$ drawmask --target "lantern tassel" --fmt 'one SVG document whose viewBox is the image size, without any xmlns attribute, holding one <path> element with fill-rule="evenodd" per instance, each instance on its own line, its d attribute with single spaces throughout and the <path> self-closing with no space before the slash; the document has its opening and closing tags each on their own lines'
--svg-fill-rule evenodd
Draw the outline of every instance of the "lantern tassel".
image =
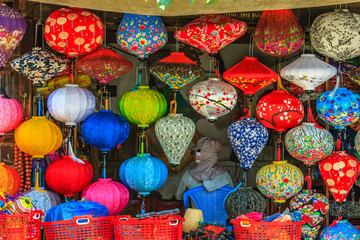
<svg viewBox="0 0 360 240">
<path fill-rule="evenodd" d="M 71 141 L 69 141 L 69 156 L 75 161 L 81 164 L 85 164 L 86 163 L 82 160 L 76 157 L 73 151 Z"/>
</svg>

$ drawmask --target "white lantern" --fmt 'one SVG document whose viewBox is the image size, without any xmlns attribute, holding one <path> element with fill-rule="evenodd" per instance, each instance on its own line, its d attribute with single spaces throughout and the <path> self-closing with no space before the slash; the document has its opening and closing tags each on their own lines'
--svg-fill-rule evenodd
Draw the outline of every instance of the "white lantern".
<svg viewBox="0 0 360 240">
<path fill-rule="evenodd" d="M 210 122 L 214 122 L 217 118 L 227 114 L 233 109 L 237 101 L 237 93 L 235 89 L 230 85 L 220 80 L 220 78 L 209 78 L 208 80 L 199 82 L 192 87 L 189 93 L 189 100 L 192 107 L 200 114 L 206 117 Z"/>
<path fill-rule="evenodd" d="M 195 131 L 195 125 L 193 121 L 189 118 L 183 116 L 183 114 L 170 114 L 163 118 L 159 119 L 156 123 L 155 128 L 155 132 L 158 139 L 163 149 L 165 154 L 168 158 L 169 162 L 172 166 L 177 166 L 180 162 L 184 155 L 194 135 Z"/>
<path fill-rule="evenodd" d="M 68 126 L 74 126 L 78 123 L 86 119 L 93 112 L 95 105 L 95 99 L 93 95 L 89 90 L 81 88 L 76 84 L 66 84 L 65 87 L 57 89 L 52 93 L 50 95 L 47 102 L 48 109 L 51 115 L 57 120 L 63 122 Z"/>
<path fill-rule="evenodd" d="M 336 61 L 344 61 L 347 59 L 354 58 L 360 55 L 360 14 L 350 12 L 346 9 L 337 9 L 337 10 L 319 15 L 314 21 L 311 27 L 310 34 L 311 42 L 315 50 L 323 55 L 333 59 Z"/>
<path fill-rule="evenodd" d="M 282 69 L 280 73 L 281 77 L 296 85 L 300 86 L 302 88 L 306 91 L 313 91 L 318 86 L 325 82 L 337 74 L 337 69 L 329 64 L 319 59 L 313 54 L 302 54 L 301 57 L 291 63 Z"/>
</svg>

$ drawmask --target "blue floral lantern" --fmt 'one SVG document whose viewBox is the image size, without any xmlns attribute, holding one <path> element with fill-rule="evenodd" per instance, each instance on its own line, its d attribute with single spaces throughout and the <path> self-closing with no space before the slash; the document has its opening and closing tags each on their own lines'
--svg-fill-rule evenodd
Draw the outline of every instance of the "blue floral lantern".
<svg viewBox="0 0 360 240">
<path fill-rule="evenodd" d="M 244 118 L 231 124 L 228 129 L 228 138 L 239 161 L 241 166 L 245 170 L 249 170 L 256 159 L 259 155 L 266 144 L 268 140 L 269 134 L 267 128 L 253 118 Z"/>
<path fill-rule="evenodd" d="M 360 95 L 351 91 L 349 91 L 345 88 L 338 88 L 334 94 L 330 91 L 323 93 L 316 102 L 316 106 L 317 112 L 321 119 L 327 123 L 335 127 L 335 129 L 344 129 L 345 127 L 354 123 L 358 120 L 360 116 L 359 107 L 360 99 Z"/>
<path fill-rule="evenodd" d="M 323 229 L 320 235 L 320 240 L 349 240 L 358 240 L 360 237 L 360 233 L 358 229 L 347 221 L 348 220 L 334 220 L 334 222 L 330 225 Z"/>
</svg>

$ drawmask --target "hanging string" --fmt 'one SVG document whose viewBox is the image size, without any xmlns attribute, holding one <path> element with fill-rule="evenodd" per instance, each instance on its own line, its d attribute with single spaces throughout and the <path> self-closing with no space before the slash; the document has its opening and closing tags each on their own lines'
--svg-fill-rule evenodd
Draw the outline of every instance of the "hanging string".
<svg viewBox="0 0 360 240">
<path fill-rule="evenodd" d="M 42 99 L 40 95 L 40 90 L 38 87 L 38 97 L 37 95 L 38 99 L 38 115 L 40 118 L 41 114 L 41 107 L 42 109 L 41 102 Z"/>
<path fill-rule="evenodd" d="M 336 76 L 336 85 L 334 89 L 329 95 L 330 98 L 332 98 L 336 92 L 339 87 L 340 83 L 340 75 L 342 75 L 341 70 L 341 63 L 339 63 L 338 66 L 338 72 Z"/>
<path fill-rule="evenodd" d="M 139 146 L 140 154 L 144 154 L 145 152 L 145 144 L 146 146 L 146 150 L 148 153 L 147 137 L 145 133 L 145 129 L 142 129 L 142 132 L 139 137 Z"/>
<path fill-rule="evenodd" d="M 176 39 L 176 43 L 175 48 L 176 46 L 176 52 L 179 52 L 179 46 L 180 48 L 179 43 L 179 42 L 177 38 Z M 176 26 L 175 24 L 176 28 L 175 26 L 175 32 L 177 32 L 178 28 L 178 21 L 179 17 L 177 15 L 176 22 Z"/>
<path fill-rule="evenodd" d="M 315 124 L 315 127 L 321 129 L 322 129 L 324 128 L 319 125 L 318 124 L 315 120 L 313 115 L 311 107 L 310 97 L 308 94 L 308 122 L 311 123 Z"/>
<path fill-rule="evenodd" d="M 281 161 L 281 135 L 279 135 L 279 137 L 277 145 L 277 161 Z"/>
<path fill-rule="evenodd" d="M 104 31 L 105 29 L 104 34 L 104 41 L 103 45 L 106 46 L 107 40 L 107 13 L 105 10 L 104 15 Z"/>
<path fill-rule="evenodd" d="M 249 51 L 249 56 L 252 57 L 253 57 L 254 49 L 254 35 L 252 32 L 250 36 Z"/>
</svg>

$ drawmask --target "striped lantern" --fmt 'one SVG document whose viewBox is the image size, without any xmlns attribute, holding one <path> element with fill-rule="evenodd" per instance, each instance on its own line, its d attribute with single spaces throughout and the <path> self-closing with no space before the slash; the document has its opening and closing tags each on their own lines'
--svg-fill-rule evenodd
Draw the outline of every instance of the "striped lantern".
<svg viewBox="0 0 360 240">
<path fill-rule="evenodd" d="M 21 122 L 23 117 L 23 110 L 20 104 L 17 100 L 10 98 L 5 97 L 7 96 L 0 95 L 0 120 L 1 118 L 0 125 L 0 136 L 7 132 L 12 130 L 16 128 Z"/>
</svg>

